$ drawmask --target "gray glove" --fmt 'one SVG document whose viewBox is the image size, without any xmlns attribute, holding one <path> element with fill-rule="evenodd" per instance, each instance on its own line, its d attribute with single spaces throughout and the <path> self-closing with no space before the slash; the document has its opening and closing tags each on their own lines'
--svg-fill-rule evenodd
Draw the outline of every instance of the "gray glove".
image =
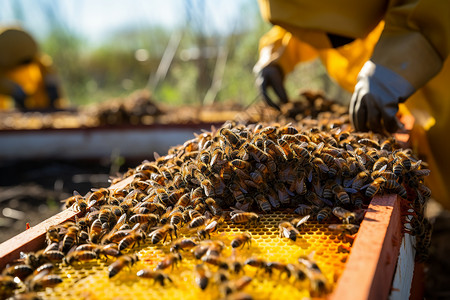
<svg viewBox="0 0 450 300">
<path fill-rule="evenodd" d="M 11 96 L 14 100 L 16 108 L 20 110 L 25 110 L 25 101 L 27 97 L 27 95 L 24 91 L 20 85 L 14 84 L 14 89 Z"/>
<path fill-rule="evenodd" d="M 351 99 L 349 111 L 352 124 L 357 131 L 367 131 L 371 130 L 375 132 L 384 133 L 388 132 L 392 133 L 397 131 L 402 125 L 396 116 L 398 109 L 398 104 L 405 101 L 415 90 L 409 82 L 396 73 L 380 65 L 376 65 L 371 61 L 367 61 L 358 75 L 357 83 Z"/>
<path fill-rule="evenodd" d="M 286 91 L 283 84 L 284 75 L 280 67 L 276 65 L 269 65 L 261 69 L 256 78 L 256 83 L 259 88 L 262 95 L 265 101 L 269 106 L 273 107 L 278 110 L 280 110 L 279 104 L 275 103 L 268 94 L 268 88 L 271 87 L 279 99 L 279 103 L 287 103 L 288 99 Z"/>
</svg>

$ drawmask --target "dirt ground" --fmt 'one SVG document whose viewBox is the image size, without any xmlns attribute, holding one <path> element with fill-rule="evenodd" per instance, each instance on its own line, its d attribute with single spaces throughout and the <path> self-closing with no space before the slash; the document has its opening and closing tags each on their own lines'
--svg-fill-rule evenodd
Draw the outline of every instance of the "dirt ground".
<svg viewBox="0 0 450 300">
<path fill-rule="evenodd" d="M 92 188 L 107 187 L 109 178 L 110 166 L 96 162 L 38 161 L 0 163 L 0 243 L 24 231 L 27 223 L 33 226 L 61 211 L 64 204 L 63 200 L 71 196 L 76 189 L 82 196 Z"/>
<path fill-rule="evenodd" d="M 107 187 L 111 167 L 110 163 L 90 162 L 40 161 L 38 162 L 18 162 L 0 163 L 0 243 L 24 231 L 27 223 L 33 226 L 61 211 L 63 204 L 62 200 L 72 195 L 75 189 L 84 196 L 91 188 Z M 430 202 L 427 210 L 427 214 L 433 226 L 433 232 L 429 258 L 425 265 L 426 276 L 425 289 L 425 299 L 450 299 L 450 242 L 450 212 L 442 209 L 436 202 Z M 131 162 L 126 166 L 122 166 L 120 171 L 124 171 L 129 167 L 133 167 L 139 163 Z"/>
</svg>

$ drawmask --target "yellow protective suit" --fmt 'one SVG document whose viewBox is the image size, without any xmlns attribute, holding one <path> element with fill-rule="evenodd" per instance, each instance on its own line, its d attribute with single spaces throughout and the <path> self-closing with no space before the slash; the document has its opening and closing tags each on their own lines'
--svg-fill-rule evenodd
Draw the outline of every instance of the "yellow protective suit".
<svg viewBox="0 0 450 300">
<path fill-rule="evenodd" d="M 37 44 L 31 36 L 20 28 L 0 28 L 0 110 L 8 110 L 14 108 L 14 101 L 12 96 L 15 86 L 20 86 L 27 96 L 25 100 L 25 108 L 30 109 L 39 109 L 51 107 L 50 99 L 47 88 L 49 84 L 59 89 L 59 82 L 55 71 L 52 66 L 52 61 L 50 57 L 39 53 Z M 63 99 L 58 99 L 53 105 L 59 107 L 63 107 Z"/>
<path fill-rule="evenodd" d="M 406 101 L 406 105 L 416 120 L 412 135 L 412 144 L 430 165 L 432 171 L 427 183 L 431 188 L 434 197 L 446 207 L 450 209 L 450 140 L 444 136 L 450 128 L 450 90 L 447 86 L 450 82 L 450 63 L 448 57 L 450 50 L 450 1 L 430 0 L 375 0 L 369 1 L 347 0 L 328 0 L 318 1 L 298 0 L 294 1 L 282 0 L 259 0 L 260 11 L 264 19 L 274 24 L 273 28 L 260 39 L 260 59 L 254 68 L 259 69 L 270 64 L 278 64 L 286 74 L 292 71 L 298 63 L 320 58 L 332 78 L 349 92 L 353 92 L 359 72 L 366 61 L 370 60 L 395 72 L 408 81 L 417 91 Z M 327 33 L 355 39 L 352 43 L 333 49 Z"/>
</svg>

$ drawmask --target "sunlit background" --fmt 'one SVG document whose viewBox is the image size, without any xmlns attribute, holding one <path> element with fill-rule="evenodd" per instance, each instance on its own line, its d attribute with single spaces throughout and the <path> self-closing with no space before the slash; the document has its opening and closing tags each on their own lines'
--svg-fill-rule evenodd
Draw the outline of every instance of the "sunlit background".
<svg viewBox="0 0 450 300">
<path fill-rule="evenodd" d="M 230 101 L 249 104 L 257 96 L 252 69 L 258 57 L 258 39 L 271 27 L 261 19 L 256 0 L 185 0 L 148 1 L 138 0 L 123 1 L 115 0 L 65 0 L 61 1 L 41 0 L 34 1 L 20 0 L 2 0 L 0 12 L 1 25 L 14 24 L 21 25 L 37 39 L 43 52 L 51 56 L 59 72 L 66 97 L 75 106 L 104 101 L 114 97 L 123 96 L 137 89 L 147 88 L 151 90 L 155 100 L 169 104 L 197 104 Z M 316 61 L 300 76 L 292 75 L 296 80 L 288 81 L 287 90 L 294 95 L 303 87 L 326 89 L 334 93 L 339 92 L 324 79 L 326 75 Z"/>
</svg>

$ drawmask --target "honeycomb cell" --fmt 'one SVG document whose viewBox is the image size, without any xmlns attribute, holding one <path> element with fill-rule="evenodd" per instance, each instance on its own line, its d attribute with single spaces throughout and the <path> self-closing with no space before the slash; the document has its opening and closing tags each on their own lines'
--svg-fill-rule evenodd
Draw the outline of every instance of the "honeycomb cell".
<svg viewBox="0 0 450 300">
<path fill-rule="evenodd" d="M 292 219 L 295 215 L 287 215 L 280 212 L 263 217 L 259 224 L 252 228 L 225 222 L 216 233 L 211 234 L 211 240 L 220 240 L 226 245 L 221 256 L 228 264 L 233 260 L 243 265 L 243 271 L 238 273 L 227 271 L 229 281 L 234 282 L 244 275 L 252 277 L 252 282 L 243 288 L 242 292 L 249 293 L 256 299 L 279 299 L 283 297 L 291 299 L 311 298 L 309 280 L 297 280 L 292 276 L 287 278 L 286 274 L 277 269 L 272 270 L 272 274 L 267 273 L 263 268 L 257 268 L 244 264 L 247 259 L 256 257 L 268 262 L 276 262 L 284 264 L 296 264 L 299 257 L 309 257 L 316 261 L 328 283 L 327 293 L 331 291 L 344 268 L 349 253 L 338 253 L 337 249 L 340 244 L 350 248 L 350 243 L 343 242 L 341 238 L 328 230 L 328 224 L 320 224 L 316 221 L 306 222 L 301 229 L 296 241 L 279 237 L 278 225 L 281 221 Z M 60 264 L 56 272 L 63 278 L 63 282 L 55 288 L 47 288 L 37 294 L 45 299 L 142 299 L 213 299 L 222 298 L 221 286 L 215 278 L 221 272 L 218 266 L 208 264 L 208 270 L 211 275 L 209 286 L 203 292 L 196 284 L 194 278 L 194 266 L 203 262 L 196 259 L 190 251 L 181 251 L 182 261 L 178 265 L 162 270 L 173 282 L 168 282 L 163 286 L 151 279 L 140 278 L 136 274 L 140 269 L 153 268 L 170 252 L 170 240 L 165 244 L 153 245 L 148 241 L 139 247 L 129 250 L 130 254 L 136 251 L 140 260 L 130 267 L 124 267 L 114 278 L 108 279 L 108 267 L 115 259 L 101 260 L 69 266 Z M 238 234 L 249 231 L 252 236 L 252 245 L 231 249 L 231 242 Z M 198 240 L 196 233 L 184 236 Z M 325 297 L 326 293 L 318 296 Z"/>
</svg>

